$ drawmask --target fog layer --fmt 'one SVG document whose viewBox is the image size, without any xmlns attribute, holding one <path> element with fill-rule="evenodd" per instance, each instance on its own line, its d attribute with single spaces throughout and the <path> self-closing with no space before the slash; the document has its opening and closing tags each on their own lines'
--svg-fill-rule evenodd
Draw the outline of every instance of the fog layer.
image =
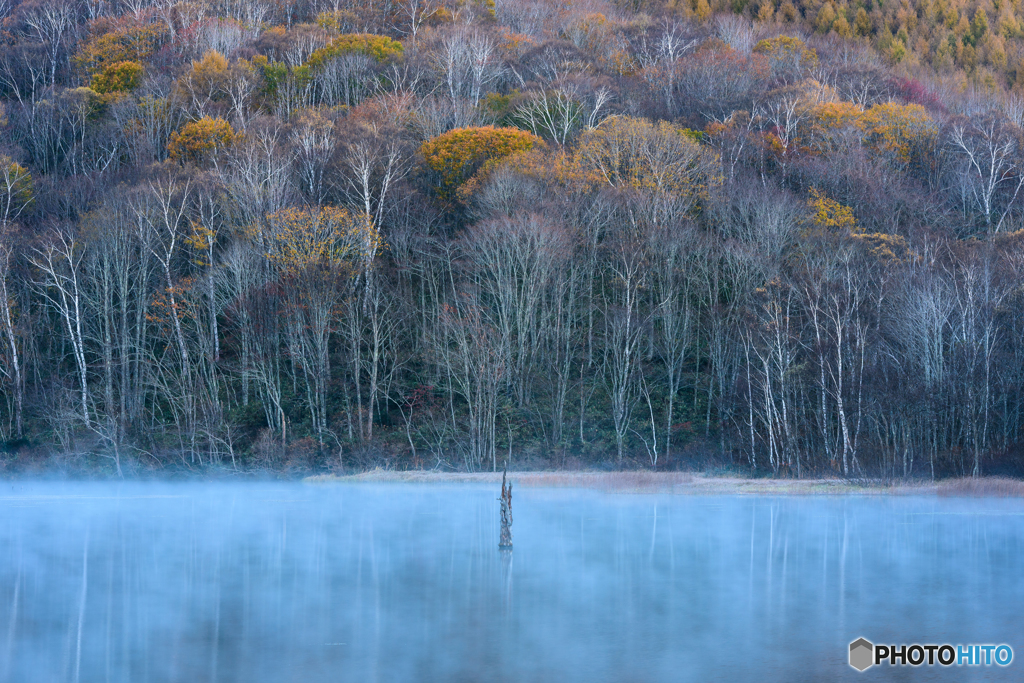
<svg viewBox="0 0 1024 683">
<path fill-rule="evenodd" d="M 1020 606 L 1024 604 L 1024 505 L 1016 501 L 887 497 L 816 497 L 782 498 L 616 495 L 576 490 L 516 490 L 514 505 L 514 551 L 498 552 L 498 492 L 489 487 L 392 485 L 7 484 L 0 491 L 0 681 L 228 682 L 265 683 L 337 681 L 769 681 L 878 680 L 895 672 L 878 668 L 859 675 L 847 665 L 847 645 L 860 636 L 877 643 L 1008 643 L 1024 658 Z M 926 667 L 900 672 L 913 680 L 1019 680 L 1021 661 L 1006 667 Z"/>
</svg>

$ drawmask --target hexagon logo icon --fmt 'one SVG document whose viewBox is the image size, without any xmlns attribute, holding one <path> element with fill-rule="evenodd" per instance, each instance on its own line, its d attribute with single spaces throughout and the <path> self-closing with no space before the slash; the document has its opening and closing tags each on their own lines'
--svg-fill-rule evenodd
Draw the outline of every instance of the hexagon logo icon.
<svg viewBox="0 0 1024 683">
<path fill-rule="evenodd" d="M 861 672 L 873 665 L 873 655 L 874 645 L 862 637 L 850 643 L 849 649 L 849 665 Z"/>
</svg>

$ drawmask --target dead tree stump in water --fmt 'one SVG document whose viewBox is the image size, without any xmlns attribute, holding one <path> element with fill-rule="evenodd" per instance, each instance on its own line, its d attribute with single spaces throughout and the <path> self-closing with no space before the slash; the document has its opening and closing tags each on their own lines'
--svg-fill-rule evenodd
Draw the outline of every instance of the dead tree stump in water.
<svg viewBox="0 0 1024 683">
<path fill-rule="evenodd" d="M 504 549 L 512 549 L 512 537 L 511 530 L 512 520 L 511 507 L 512 485 L 510 481 L 506 483 L 507 471 L 507 464 L 503 472 L 502 489 L 500 500 L 501 501 L 500 524 L 500 537 L 499 548 Z"/>
</svg>

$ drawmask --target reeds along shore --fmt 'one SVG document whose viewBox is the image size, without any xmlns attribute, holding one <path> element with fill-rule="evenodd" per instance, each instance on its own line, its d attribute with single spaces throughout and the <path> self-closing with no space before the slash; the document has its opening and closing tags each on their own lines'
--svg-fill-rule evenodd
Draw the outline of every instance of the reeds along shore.
<svg viewBox="0 0 1024 683">
<path fill-rule="evenodd" d="M 876 480 L 809 479 L 765 479 L 705 476 L 691 473 L 617 472 L 510 472 L 519 488 L 572 488 L 591 489 L 614 493 L 665 493 L 703 495 L 828 495 L 832 494 L 877 495 L 937 495 L 949 497 L 971 496 L 984 497 L 1024 497 L 1024 481 L 1006 478 L 952 479 L 936 482 L 899 482 Z M 502 473 L 452 473 L 421 471 L 397 471 L 376 469 L 364 473 L 346 476 L 320 475 L 304 479 L 310 483 L 412 483 L 435 484 L 501 484 Z"/>
<path fill-rule="evenodd" d="M 973 496 L 996 497 L 1024 497 L 1024 481 L 1001 477 L 986 477 L 977 479 L 967 478 L 961 478 L 944 481 L 937 485 L 937 494 L 944 496 Z"/>
</svg>

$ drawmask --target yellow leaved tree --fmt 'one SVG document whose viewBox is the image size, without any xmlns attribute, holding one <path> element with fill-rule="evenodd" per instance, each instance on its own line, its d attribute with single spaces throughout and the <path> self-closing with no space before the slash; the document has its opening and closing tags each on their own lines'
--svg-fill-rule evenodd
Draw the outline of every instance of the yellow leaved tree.
<svg viewBox="0 0 1024 683">
<path fill-rule="evenodd" d="M 435 177 L 435 188 L 439 197 L 445 201 L 465 200 L 476 184 L 469 185 L 469 181 L 479 173 L 485 174 L 500 161 L 512 155 L 543 146 L 542 139 L 530 133 L 516 128 L 496 128 L 491 126 L 455 129 L 427 141 L 419 148 L 425 163 Z"/>
<path fill-rule="evenodd" d="M 349 54 L 359 54 L 367 56 L 380 63 L 392 61 L 401 58 L 404 52 L 403 44 L 386 36 L 362 33 L 350 33 L 337 36 L 326 46 L 313 52 L 304 64 L 315 69 L 321 67 L 332 58 Z"/>
<path fill-rule="evenodd" d="M 812 151 L 823 154 L 849 146 L 851 137 L 858 141 L 861 136 L 860 120 L 865 112 L 861 107 L 851 102 L 838 101 L 820 103 L 810 109 L 808 119 L 808 146 Z"/>
<path fill-rule="evenodd" d="M 110 65 L 127 61 L 140 63 L 146 61 L 170 39 L 169 30 L 160 22 L 147 23 L 119 22 L 108 30 L 96 33 L 80 43 L 77 51 L 71 61 L 79 68 L 91 75 L 103 72 Z"/>
<path fill-rule="evenodd" d="M 178 80 L 177 87 L 179 94 L 189 105 L 193 112 L 205 116 L 214 102 L 227 100 L 230 74 L 230 64 L 224 56 L 216 51 L 207 51 L 200 61 L 192 61 L 191 68 L 187 69 Z"/>
<path fill-rule="evenodd" d="M 235 131 L 225 119 L 205 117 L 200 120 L 188 123 L 179 130 L 171 134 L 167 147 L 171 158 L 184 163 L 190 162 L 199 163 L 214 157 L 218 151 L 231 145 L 235 139 Z"/>
<path fill-rule="evenodd" d="M 94 75 L 91 82 L 91 89 L 100 94 L 108 94 L 118 92 L 127 92 L 135 90 L 142 84 L 144 70 L 140 63 L 133 61 L 122 61 L 109 64 L 100 72 Z"/>
<path fill-rule="evenodd" d="M 25 210 L 29 208 L 34 200 L 33 189 L 33 180 L 28 170 L 6 155 L 0 155 L 0 226 L 5 226 L 19 217 Z"/>
<path fill-rule="evenodd" d="M 916 104 L 901 105 L 893 102 L 889 102 L 873 106 L 860 116 L 857 122 L 864 134 L 866 144 L 877 153 L 890 157 L 896 163 L 906 165 L 921 155 L 926 148 L 936 140 L 939 128 L 923 106 Z"/>
<path fill-rule="evenodd" d="M 339 207 L 323 206 L 318 209 L 286 208 L 267 216 L 267 228 L 259 233 L 267 258 L 285 275 L 296 276 L 311 269 L 346 270 L 357 267 L 368 253 L 376 253 L 380 246 L 380 237 L 372 223 L 364 216 Z"/>
<path fill-rule="evenodd" d="M 811 188 L 810 193 L 809 206 L 812 211 L 812 223 L 821 230 L 843 234 L 852 234 L 858 230 L 852 208 L 841 203 L 829 197 L 816 188 Z"/>
<path fill-rule="evenodd" d="M 873 256 L 883 262 L 892 262 L 907 258 L 910 252 L 907 242 L 902 236 L 885 233 L 869 233 L 857 224 L 852 208 L 829 197 L 816 188 L 811 188 L 808 204 L 812 212 L 811 223 L 822 236 L 842 239 L 851 238 Z"/>
<path fill-rule="evenodd" d="M 342 304 L 351 293 L 356 278 L 368 268 L 370 256 L 381 248 L 380 236 L 367 216 L 338 207 L 324 206 L 317 208 L 287 208 L 266 216 L 265 224 L 250 229 L 249 236 L 263 251 L 278 277 L 285 305 L 281 313 L 289 331 L 289 350 L 297 366 L 302 368 L 307 388 L 307 402 L 314 431 L 322 448 L 329 429 L 327 395 L 331 375 L 329 349 Z"/>
<path fill-rule="evenodd" d="M 773 77 L 784 81 L 791 82 L 800 78 L 804 72 L 817 66 L 819 61 L 816 51 L 812 48 L 808 48 L 804 42 L 798 38 L 783 35 L 759 41 L 753 48 L 754 53 L 762 55 L 766 58 Z"/>
<path fill-rule="evenodd" d="M 581 135 L 573 160 L 570 181 L 595 189 L 601 186 L 681 195 L 695 200 L 706 198 L 710 187 L 722 182 L 720 165 L 717 155 L 697 141 L 698 134 L 663 121 L 656 123 L 643 119 L 627 117 L 613 117 Z"/>
</svg>

